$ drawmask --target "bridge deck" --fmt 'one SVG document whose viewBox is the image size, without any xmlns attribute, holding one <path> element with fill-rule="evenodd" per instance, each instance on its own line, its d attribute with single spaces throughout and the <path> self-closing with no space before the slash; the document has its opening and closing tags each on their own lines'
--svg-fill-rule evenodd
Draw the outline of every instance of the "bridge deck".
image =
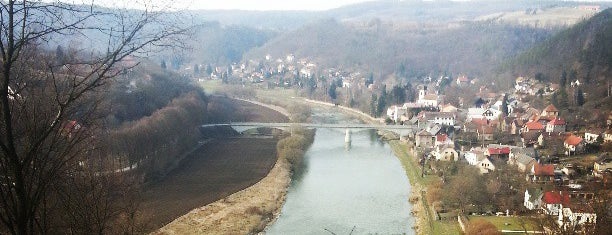
<svg viewBox="0 0 612 235">
<path fill-rule="evenodd" d="M 247 122 L 231 122 L 233 123 L 213 124 L 208 124 L 202 125 L 202 127 L 223 126 L 246 127 L 264 127 L 281 128 L 285 128 L 290 127 L 295 125 L 304 127 L 309 128 L 324 128 L 359 129 L 381 129 L 404 130 L 409 130 L 416 129 L 416 126 L 406 125 L 387 125 L 365 124 L 331 124 L 309 123 L 269 123 Z"/>
</svg>

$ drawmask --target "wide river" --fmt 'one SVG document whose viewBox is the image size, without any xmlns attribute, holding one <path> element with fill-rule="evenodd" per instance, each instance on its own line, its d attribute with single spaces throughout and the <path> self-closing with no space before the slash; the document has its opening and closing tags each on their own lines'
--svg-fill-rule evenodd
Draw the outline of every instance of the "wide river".
<svg viewBox="0 0 612 235">
<path fill-rule="evenodd" d="M 414 234 L 413 225 L 415 220 L 411 215 L 411 205 L 408 201 L 410 190 L 410 184 L 400 163 L 386 143 L 380 141 L 373 130 L 352 131 L 350 148 L 345 142 L 345 130 L 331 129 L 317 129 L 314 143 L 307 151 L 300 171 L 295 173 L 288 191 L 286 202 L 277 221 L 266 229 L 267 234 Z M 358 121 L 331 109 L 315 108 L 313 117 L 314 122 L 335 123 L 354 123 Z"/>
</svg>

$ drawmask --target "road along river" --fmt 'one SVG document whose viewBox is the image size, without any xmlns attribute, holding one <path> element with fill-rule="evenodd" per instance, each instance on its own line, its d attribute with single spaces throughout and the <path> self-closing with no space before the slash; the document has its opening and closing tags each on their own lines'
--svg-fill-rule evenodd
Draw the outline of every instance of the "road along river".
<svg viewBox="0 0 612 235">
<path fill-rule="evenodd" d="M 374 130 L 352 131 L 350 146 L 345 141 L 345 131 L 336 129 L 317 129 L 314 143 L 307 151 L 302 165 L 299 171 L 295 173 L 288 191 L 286 201 L 277 220 L 266 229 L 266 234 L 413 234 L 414 219 L 411 215 L 411 206 L 409 202 L 410 185 L 403 168 L 387 144 L 379 140 Z M 314 108 L 313 121 L 323 123 L 356 123 L 354 119 L 332 109 Z"/>
</svg>

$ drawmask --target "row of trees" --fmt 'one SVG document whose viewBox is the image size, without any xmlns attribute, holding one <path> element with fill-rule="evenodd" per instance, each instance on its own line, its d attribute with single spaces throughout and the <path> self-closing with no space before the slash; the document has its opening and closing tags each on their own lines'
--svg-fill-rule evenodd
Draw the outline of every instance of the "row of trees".
<svg viewBox="0 0 612 235">
<path fill-rule="evenodd" d="M 128 166 L 137 166 L 143 169 L 149 178 L 155 178 L 162 175 L 178 161 L 177 157 L 196 146 L 200 136 L 198 127 L 207 119 L 207 104 L 200 93 L 193 92 L 175 99 L 167 106 L 154 112 L 152 115 L 133 122 L 126 123 L 123 127 L 111 131 L 106 141 L 107 145 L 105 156 L 111 156 L 119 160 L 121 168 Z"/>
</svg>

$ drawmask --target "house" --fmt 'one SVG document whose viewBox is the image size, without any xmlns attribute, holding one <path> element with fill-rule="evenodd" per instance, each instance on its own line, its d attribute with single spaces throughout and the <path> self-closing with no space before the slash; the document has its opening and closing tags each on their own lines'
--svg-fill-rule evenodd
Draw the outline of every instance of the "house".
<svg viewBox="0 0 612 235">
<path fill-rule="evenodd" d="M 539 188 L 529 188 L 525 190 L 524 197 L 524 206 L 529 210 L 533 210 L 540 209 L 541 207 L 543 193 L 541 189 Z"/>
<path fill-rule="evenodd" d="M 395 122 L 403 121 L 404 120 L 407 113 L 407 109 L 402 106 L 393 105 L 387 109 L 387 117 L 394 121 Z"/>
<path fill-rule="evenodd" d="M 567 193 L 562 192 L 558 191 L 548 191 L 543 194 L 541 207 L 546 215 L 558 215 L 563 205 L 569 205 L 570 201 L 570 195 Z"/>
<path fill-rule="evenodd" d="M 480 126 L 476 131 L 478 140 L 484 140 L 489 141 L 494 139 L 494 128 L 490 126 Z"/>
<path fill-rule="evenodd" d="M 468 163 L 469 164 L 475 166 L 486 157 L 484 154 L 484 150 L 483 150 L 480 148 L 472 148 L 471 150 L 464 153 L 464 157 Z"/>
<path fill-rule="evenodd" d="M 509 159 L 510 149 L 509 147 L 505 147 L 499 146 L 490 145 L 485 152 L 485 155 L 492 158 L 493 159 Z"/>
<path fill-rule="evenodd" d="M 609 153 L 604 153 L 597 158 L 594 164 L 593 173 L 597 176 L 601 175 L 603 172 L 608 171 L 612 171 L 612 155 Z"/>
<path fill-rule="evenodd" d="M 530 131 L 542 132 L 546 129 L 544 127 L 540 122 L 534 121 L 530 121 L 526 123 L 525 122 L 524 128 L 523 126 L 522 132 L 532 132 Z"/>
<path fill-rule="evenodd" d="M 439 145 L 430 153 L 436 160 L 441 161 L 457 161 L 459 160 L 459 156 L 457 152 L 454 148 L 454 145 Z"/>
<path fill-rule="evenodd" d="M 516 165 L 520 172 L 525 172 L 531 169 L 532 167 L 536 162 L 535 158 L 533 157 L 536 157 L 536 153 L 534 148 L 512 148 L 509 155 L 508 164 L 511 165 Z"/>
<path fill-rule="evenodd" d="M 494 164 L 489 157 L 486 157 L 483 159 L 476 165 L 479 169 L 481 174 L 489 173 L 495 170 L 495 166 Z"/>
<path fill-rule="evenodd" d="M 536 183 L 552 183 L 554 179 L 554 166 L 550 164 L 546 164 L 542 165 L 542 164 L 537 163 L 532 166 L 530 173 L 527 175 L 529 181 Z"/>
<path fill-rule="evenodd" d="M 524 132 L 520 134 L 521 138 L 521 140 L 523 143 L 523 147 L 537 147 L 540 145 L 539 142 L 539 138 L 541 137 L 542 133 L 537 131 L 532 131 L 528 132 Z"/>
<path fill-rule="evenodd" d="M 447 136 L 449 135 L 443 134 L 439 134 L 437 135 L 436 136 L 436 140 L 434 146 L 445 145 L 453 145 L 454 148 L 454 143 L 450 137 Z"/>
<path fill-rule="evenodd" d="M 612 129 L 608 129 L 604 134 L 604 143 L 608 143 L 612 142 Z"/>
<path fill-rule="evenodd" d="M 552 117 L 557 118 L 559 114 L 559 110 L 552 104 L 551 104 L 545 108 L 542 112 L 541 116 Z"/>
<path fill-rule="evenodd" d="M 558 220 L 557 222 L 559 227 L 563 227 L 567 228 L 569 227 L 573 227 L 584 226 L 592 226 L 596 224 L 597 216 L 592 207 L 588 204 L 568 204 L 570 205 L 563 206 L 561 210 L 559 210 Z"/>
<path fill-rule="evenodd" d="M 462 85 L 469 84 L 470 81 L 469 80 L 466 75 L 462 75 L 458 77 L 457 76 L 456 83 L 456 84 L 460 86 Z"/>
<path fill-rule="evenodd" d="M 422 130 L 416 134 L 415 139 L 415 143 L 417 147 L 426 148 L 430 148 L 434 146 L 435 140 L 435 136 L 433 135 L 429 132 L 425 130 Z"/>
<path fill-rule="evenodd" d="M 579 137 L 572 134 L 566 138 L 564 142 L 564 146 L 566 149 L 566 155 L 571 155 L 571 153 L 574 153 L 579 152 L 582 150 L 584 143 L 583 144 L 583 139 Z"/>
<path fill-rule="evenodd" d="M 421 119 L 419 120 L 430 122 L 441 125 L 451 126 L 455 126 L 456 115 L 455 113 L 445 112 L 421 112 L 419 115 Z"/>
<path fill-rule="evenodd" d="M 566 124 L 565 120 L 557 117 L 550 121 L 546 124 L 546 132 L 550 133 L 553 132 L 565 132 L 566 130 Z"/>
<path fill-rule="evenodd" d="M 457 112 L 458 108 L 450 104 L 445 104 L 447 105 L 443 105 L 440 109 L 440 112 L 447 112 L 452 113 Z"/>
<path fill-rule="evenodd" d="M 468 108 L 467 121 L 471 121 L 473 119 L 480 119 L 485 118 L 488 120 L 498 120 L 500 115 L 502 114 L 502 112 L 498 110 L 487 108 Z"/>
<path fill-rule="evenodd" d="M 589 130 L 591 131 L 586 131 L 584 134 L 584 139 L 585 143 L 587 143 L 592 144 L 597 142 L 597 140 L 601 134 L 603 132 L 596 130 Z"/>
</svg>

